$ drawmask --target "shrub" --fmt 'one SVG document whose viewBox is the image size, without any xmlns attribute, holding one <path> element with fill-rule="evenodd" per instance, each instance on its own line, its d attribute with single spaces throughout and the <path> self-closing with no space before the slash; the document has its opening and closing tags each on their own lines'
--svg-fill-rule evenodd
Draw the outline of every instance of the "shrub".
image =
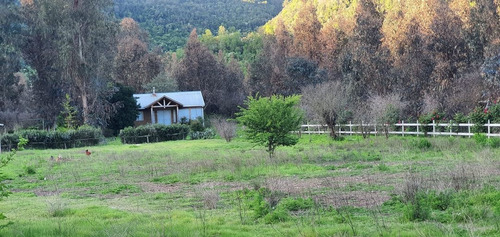
<svg viewBox="0 0 500 237">
<path fill-rule="evenodd" d="M 101 129 L 88 126 L 82 126 L 76 130 L 68 129 L 52 131 L 38 130 L 21 130 L 12 134 L 6 134 L 2 136 L 2 144 L 10 149 L 15 147 L 16 142 L 20 136 L 28 138 L 30 142 L 25 146 L 28 148 L 47 148 L 52 149 L 74 147 L 91 146 L 99 144 L 99 143 L 103 137 Z"/>
<path fill-rule="evenodd" d="M 69 131 L 68 132 L 71 137 L 71 140 L 75 141 L 74 142 L 74 146 L 76 147 L 89 146 L 93 146 L 99 144 L 99 142 L 103 137 L 102 131 L 101 129 L 85 125 L 80 127 L 71 134 L 71 130 Z"/>
<path fill-rule="evenodd" d="M 408 220 L 413 221 L 424 221 L 429 219 L 431 210 L 430 208 L 431 206 L 428 200 L 427 195 L 423 192 L 418 192 L 416 196 L 414 201 L 407 204 L 406 208 L 404 211 L 404 215 Z"/>
<path fill-rule="evenodd" d="M 500 146 L 500 138 L 496 137 L 490 137 L 487 141 L 487 145 L 492 148 L 499 148 Z"/>
<path fill-rule="evenodd" d="M 469 118 L 471 122 L 475 124 L 472 128 L 472 132 L 475 133 L 479 133 L 486 132 L 486 127 L 482 126 L 487 123 L 488 119 L 486 111 L 480 108 L 481 107 L 477 107 L 469 114 Z"/>
<path fill-rule="evenodd" d="M 432 146 L 431 142 L 427 139 L 423 138 L 419 139 L 415 139 L 413 143 L 414 147 L 418 148 L 419 149 L 428 149 L 432 147 Z"/>
<path fill-rule="evenodd" d="M 478 145 L 480 145 L 484 146 L 488 143 L 487 142 L 488 139 L 486 135 L 477 133 L 478 134 L 474 134 L 473 138 Z"/>
<path fill-rule="evenodd" d="M 120 131 L 119 135 L 121 139 L 122 143 L 131 144 L 135 143 L 158 142 L 174 140 L 180 140 L 185 138 L 189 132 L 189 126 L 184 124 L 163 125 L 163 124 L 152 124 L 148 125 L 143 125 L 135 128 L 131 127 L 128 127 Z"/>
<path fill-rule="evenodd" d="M 190 132 L 190 136 L 192 140 L 205 139 L 211 139 L 215 137 L 215 132 L 213 129 L 209 128 L 204 131 L 192 131 Z"/>
<path fill-rule="evenodd" d="M 228 142 L 230 142 L 236 135 L 236 130 L 237 126 L 235 122 L 229 121 L 227 119 L 223 118 L 215 118 L 211 119 L 211 122 L 215 128 L 218 134 Z"/>
<path fill-rule="evenodd" d="M 196 120 L 192 120 L 189 122 L 190 126 L 190 130 L 194 132 L 203 132 L 205 129 L 204 125 L 204 121 L 202 117 L 197 117 L 197 119 Z"/>
<path fill-rule="evenodd" d="M 433 123 L 433 121 L 437 124 L 439 124 L 442 119 L 444 119 L 444 113 L 443 113 L 435 111 L 434 112 L 426 114 L 421 115 L 419 118 L 419 121 L 422 125 L 423 123 L 422 130 L 426 136 L 428 132 L 432 132 L 432 126 L 429 126 L 427 125 Z"/>
</svg>

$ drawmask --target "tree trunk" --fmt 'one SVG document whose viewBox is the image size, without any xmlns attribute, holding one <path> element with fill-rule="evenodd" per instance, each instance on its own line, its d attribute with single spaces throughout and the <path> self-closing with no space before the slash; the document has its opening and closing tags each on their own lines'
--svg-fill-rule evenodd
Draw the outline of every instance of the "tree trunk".
<svg viewBox="0 0 500 237">
<path fill-rule="evenodd" d="M 81 96 L 83 113 L 83 123 L 86 124 L 88 123 L 88 119 L 89 111 L 88 101 L 87 94 L 85 86 L 85 82 L 83 82 L 83 88 L 79 89 L 81 90 Z"/>
</svg>

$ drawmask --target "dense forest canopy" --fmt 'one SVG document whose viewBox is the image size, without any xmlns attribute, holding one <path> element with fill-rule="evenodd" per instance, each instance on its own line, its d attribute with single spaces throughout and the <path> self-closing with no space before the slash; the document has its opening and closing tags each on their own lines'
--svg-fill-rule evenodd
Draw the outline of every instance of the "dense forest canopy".
<svg viewBox="0 0 500 237">
<path fill-rule="evenodd" d="M 206 28 L 214 32 L 222 25 L 229 29 L 232 28 L 239 30 L 243 33 L 247 33 L 255 30 L 264 24 L 270 19 L 279 13 L 282 7 L 282 0 L 270 0 L 266 1 L 258 0 L 155 0 L 140 1 L 134 0 L 115 0 L 115 11 L 118 18 L 129 17 L 134 19 L 146 30 L 150 33 L 153 43 L 168 51 L 173 51 L 184 46 L 191 30 L 196 27 L 202 33 Z"/>
<path fill-rule="evenodd" d="M 207 105 L 206 113 L 232 116 L 246 96 L 258 94 L 262 96 L 301 94 L 306 111 L 320 111 L 312 109 L 318 99 L 336 110 L 308 114 L 309 118 L 333 124 L 351 119 L 368 121 L 377 119 L 372 110 L 382 107 L 374 105 L 389 102 L 397 107 L 399 118 L 414 121 L 420 116 L 438 111 L 450 119 L 460 113 L 467 114 L 480 105 L 483 109 L 498 100 L 500 95 L 500 0 L 349 0 L 329 1 L 307 0 L 266 1 L 209 1 L 195 0 L 185 1 L 163 0 L 138 1 L 124 0 L 93 0 L 81 1 L 59 0 L 1 0 L 0 59 L 2 63 L 0 121 L 22 121 L 42 118 L 52 126 L 63 109 L 63 103 L 68 93 L 71 106 L 76 107 L 78 123 L 107 127 L 111 118 L 124 104 L 110 98 L 124 86 L 138 92 L 156 91 L 201 90 Z M 325 92 L 322 88 L 337 88 Z"/>
</svg>

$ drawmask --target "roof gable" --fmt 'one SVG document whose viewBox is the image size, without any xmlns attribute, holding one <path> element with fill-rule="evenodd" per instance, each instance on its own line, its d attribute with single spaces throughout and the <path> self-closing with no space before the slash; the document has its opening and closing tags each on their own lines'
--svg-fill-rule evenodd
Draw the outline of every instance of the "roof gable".
<svg viewBox="0 0 500 237">
<path fill-rule="evenodd" d="M 160 100 L 164 98 L 168 99 L 181 105 L 181 107 L 204 107 L 205 105 L 201 91 L 187 91 L 185 92 L 177 92 L 159 93 L 151 94 L 153 93 L 145 94 L 135 94 L 133 95 L 141 109 L 145 109 L 151 106 Z"/>
</svg>

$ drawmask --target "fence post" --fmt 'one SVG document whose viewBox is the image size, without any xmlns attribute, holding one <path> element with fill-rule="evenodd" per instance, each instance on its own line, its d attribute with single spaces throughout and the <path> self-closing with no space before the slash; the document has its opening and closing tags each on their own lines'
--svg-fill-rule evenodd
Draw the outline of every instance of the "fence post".
<svg viewBox="0 0 500 237">
<path fill-rule="evenodd" d="M 341 135 L 341 124 L 338 124 L 339 130 L 339 135 Z"/>
<path fill-rule="evenodd" d="M 375 122 L 374 126 L 375 136 L 377 136 L 377 126 Z"/>
<path fill-rule="evenodd" d="M 451 119 L 449 122 L 449 127 L 450 137 L 452 137 L 452 128 L 453 124 Z"/>
<path fill-rule="evenodd" d="M 436 133 L 435 135 L 436 129 L 436 125 L 435 127 L 436 124 L 434 119 L 432 124 L 433 128 L 433 137 L 435 137 Z"/>
<path fill-rule="evenodd" d="M 352 134 L 352 125 L 351 121 L 349 121 L 349 125 L 350 131 L 349 130 L 351 136 Z"/>
<path fill-rule="evenodd" d="M 487 128 L 488 134 L 487 132 L 487 137 L 490 138 L 490 120 L 488 120 Z"/>
<path fill-rule="evenodd" d="M 468 136 L 470 139 L 471 135 L 471 126 L 470 121 L 469 119 L 467 124 L 468 128 Z"/>
<path fill-rule="evenodd" d="M 405 131 L 404 126 L 404 119 L 402 122 L 402 135 L 404 138 L 404 129 Z"/>
<path fill-rule="evenodd" d="M 419 135 L 419 122 L 417 119 L 417 127 L 416 125 L 417 131 L 417 138 Z"/>
</svg>

